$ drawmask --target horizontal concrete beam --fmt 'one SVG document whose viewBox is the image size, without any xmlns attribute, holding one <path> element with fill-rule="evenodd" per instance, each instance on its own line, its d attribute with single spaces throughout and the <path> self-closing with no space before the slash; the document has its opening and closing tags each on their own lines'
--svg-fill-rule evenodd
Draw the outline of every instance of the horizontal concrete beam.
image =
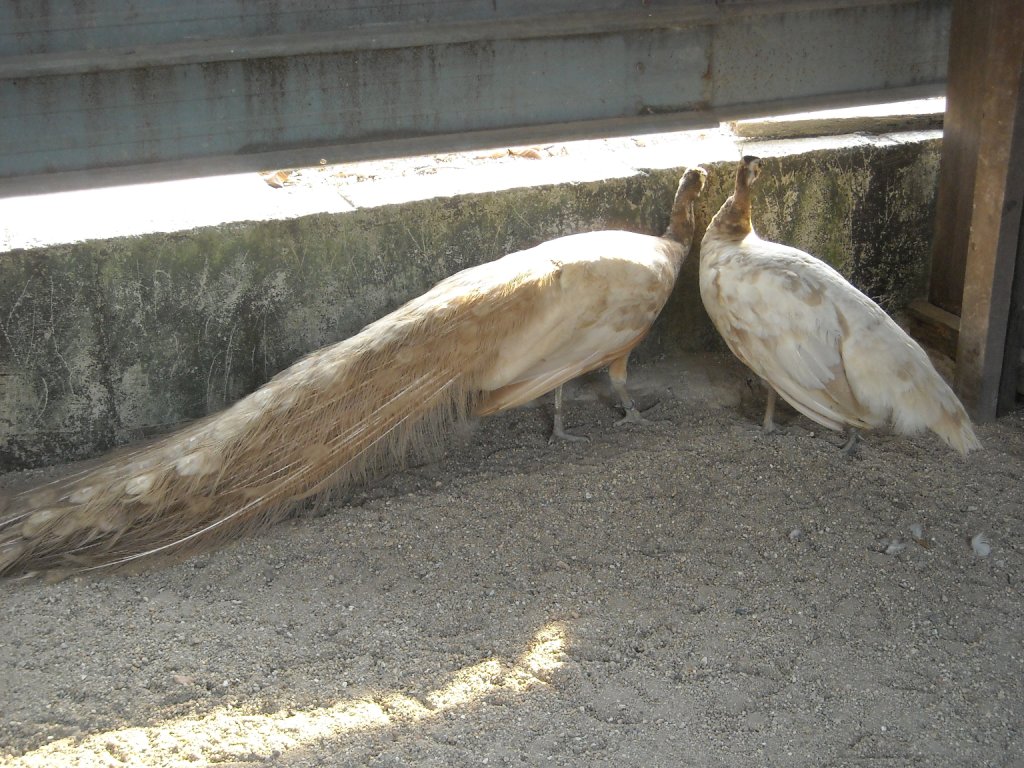
<svg viewBox="0 0 1024 768">
<path fill-rule="evenodd" d="M 312 149 L 331 162 L 351 161 L 353 145 L 386 154 L 396 141 L 431 140 L 431 151 L 489 144 L 491 131 L 514 131 L 514 142 L 606 135 L 618 124 L 620 132 L 716 125 L 721 119 L 775 113 L 787 109 L 942 94 L 946 75 L 950 0 L 710 0 L 621 2 L 590 0 L 586 3 L 482 3 L 296 4 L 289 12 L 242 3 L 140 3 L 128 20 L 115 4 L 70 3 L 60 14 L 32 13 L 23 2 L 4 7 L 0 19 L 0 178 L 203 159 L 197 172 L 215 173 L 225 157 L 249 170 L 260 168 L 265 153 Z"/>
</svg>

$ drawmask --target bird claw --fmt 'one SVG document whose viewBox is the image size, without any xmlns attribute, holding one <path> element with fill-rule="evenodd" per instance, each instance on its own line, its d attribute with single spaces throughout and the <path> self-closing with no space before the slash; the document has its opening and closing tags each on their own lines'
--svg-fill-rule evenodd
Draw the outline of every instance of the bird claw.
<svg viewBox="0 0 1024 768">
<path fill-rule="evenodd" d="M 576 435 L 566 432 L 562 423 L 561 412 L 555 414 L 552 432 L 548 441 L 548 445 L 553 445 L 556 441 L 560 440 L 568 442 L 590 442 L 590 437 Z"/>
<path fill-rule="evenodd" d="M 857 453 L 858 446 L 863 439 L 855 429 L 850 429 L 848 438 L 841 448 L 841 452 L 848 458 L 853 458 Z"/>
<path fill-rule="evenodd" d="M 579 442 L 590 442 L 590 438 L 586 436 L 575 435 L 567 432 L 560 428 L 554 428 L 547 443 L 552 446 L 556 441 Z"/>
<path fill-rule="evenodd" d="M 613 426 L 619 427 L 625 424 L 650 425 L 654 423 L 642 416 L 635 406 L 631 407 L 626 409 L 626 415 L 621 419 L 615 422 Z"/>
</svg>

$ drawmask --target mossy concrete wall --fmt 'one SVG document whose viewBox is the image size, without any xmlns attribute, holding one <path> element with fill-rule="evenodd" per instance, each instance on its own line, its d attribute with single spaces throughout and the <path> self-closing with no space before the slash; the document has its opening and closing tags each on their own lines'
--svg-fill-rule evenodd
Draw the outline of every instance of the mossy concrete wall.
<svg viewBox="0 0 1024 768">
<path fill-rule="evenodd" d="M 344 338 L 455 271 L 555 237 L 580 231 L 616 228 L 661 234 L 680 169 L 661 169 L 603 181 L 515 189 L 278 220 L 207 227 L 184 232 L 109 239 L 0 253 L 0 469 L 8 470 L 86 457 L 224 407 L 313 349 Z M 863 142 L 844 148 L 772 153 L 764 146 L 765 170 L 756 190 L 755 225 L 762 236 L 804 248 L 830 261 L 889 310 L 897 310 L 925 289 L 940 145 L 933 139 L 896 142 Z M 703 312 L 697 290 L 695 248 L 671 301 L 636 357 L 708 348 L 720 343 Z M 701 230 L 730 191 L 735 160 L 709 163 L 710 179 L 700 209 Z"/>
</svg>

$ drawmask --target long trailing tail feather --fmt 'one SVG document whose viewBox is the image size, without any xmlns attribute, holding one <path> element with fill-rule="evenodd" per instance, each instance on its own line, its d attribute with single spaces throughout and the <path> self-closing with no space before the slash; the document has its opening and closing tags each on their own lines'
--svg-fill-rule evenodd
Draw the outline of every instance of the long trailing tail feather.
<svg viewBox="0 0 1024 768">
<path fill-rule="evenodd" d="M 496 340 L 529 309 L 529 295 L 485 274 L 454 277 L 347 340 L 310 355 L 222 413 L 200 421 L 145 448 L 116 454 L 99 466 L 13 498 L 13 507 L 0 523 L 0 573 L 69 568 L 75 570 L 118 564 L 157 552 L 200 550 L 281 518 L 300 500 L 332 487 L 349 487 L 399 463 L 411 452 L 426 451 L 441 443 L 454 424 L 469 418 L 480 394 L 474 387 L 474 373 L 487 365 Z"/>
<path fill-rule="evenodd" d="M 162 552 L 188 553 L 210 547 L 283 518 L 298 501 L 334 489 L 346 489 L 401 464 L 407 455 L 438 449 L 455 425 L 487 410 L 487 396 L 511 382 L 507 356 L 535 346 L 536 337 L 548 334 L 552 308 L 575 316 L 589 300 L 595 313 L 606 306 L 607 296 L 576 284 L 571 291 L 562 284 L 563 261 L 578 257 L 579 239 L 515 255 L 457 273 L 345 341 L 312 353 L 233 406 L 144 447 L 116 453 L 98 464 L 17 496 L 0 518 L 0 576 L 40 570 L 88 570 L 113 566 Z M 700 194 L 706 175 L 702 169 L 690 169 L 680 184 L 666 240 L 613 231 L 602 242 L 611 255 L 587 254 L 582 270 L 621 275 L 621 263 L 633 264 L 639 301 L 650 303 L 651 272 L 668 275 L 661 283 L 666 299 L 680 265 L 656 260 L 685 258 L 693 233 L 692 201 Z M 549 380 L 552 389 L 583 370 L 568 365 Z M 640 249 L 639 259 L 621 250 Z M 662 304 L 655 303 L 649 329 Z"/>
</svg>

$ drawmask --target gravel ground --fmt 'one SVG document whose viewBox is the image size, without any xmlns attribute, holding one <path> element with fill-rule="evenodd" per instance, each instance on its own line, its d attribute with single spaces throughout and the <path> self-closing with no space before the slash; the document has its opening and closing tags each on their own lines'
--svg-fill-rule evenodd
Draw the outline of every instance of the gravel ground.
<svg viewBox="0 0 1024 768">
<path fill-rule="evenodd" d="M 605 377 L 589 378 L 574 388 L 566 422 L 592 442 L 548 446 L 549 403 L 490 418 L 457 439 L 445 458 L 394 475 L 321 515 L 306 514 L 246 541 L 189 560 L 101 577 L 0 583 L 1 756 L 7 766 L 477 766 L 1024 766 L 1024 411 L 978 429 L 986 450 L 964 461 L 933 439 L 871 435 L 853 460 L 837 451 L 842 439 L 785 410 L 786 435 L 764 437 L 758 429 L 763 398 L 733 363 L 687 358 L 635 370 L 633 385 L 654 424 L 614 429 L 616 414 Z M 980 532 L 992 550 L 983 558 L 970 543 Z"/>
</svg>

